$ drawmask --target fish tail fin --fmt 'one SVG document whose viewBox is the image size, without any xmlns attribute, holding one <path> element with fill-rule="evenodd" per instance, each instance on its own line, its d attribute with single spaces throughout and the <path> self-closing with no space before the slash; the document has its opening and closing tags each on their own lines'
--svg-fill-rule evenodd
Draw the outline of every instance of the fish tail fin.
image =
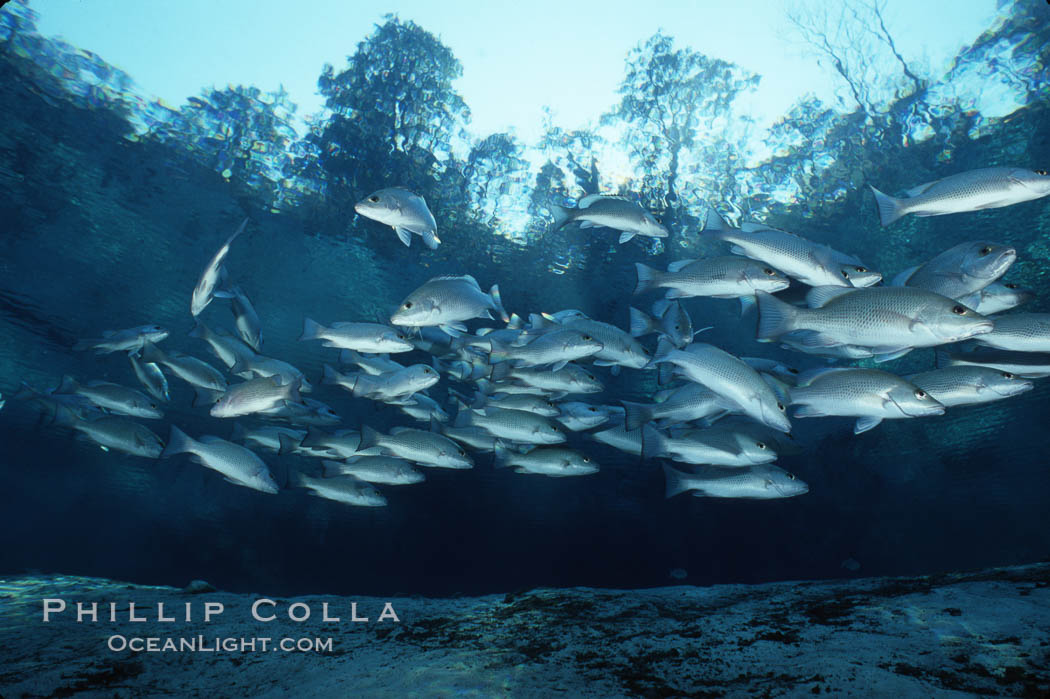
<svg viewBox="0 0 1050 699">
<path fill-rule="evenodd" d="M 172 424 L 169 437 L 167 444 L 161 454 L 159 458 L 166 458 L 178 454 L 192 451 L 195 443 L 196 442 L 176 426 Z"/>
<path fill-rule="evenodd" d="M 934 366 L 936 368 L 943 368 L 951 365 L 951 362 L 949 352 L 945 350 L 936 350 Z"/>
<path fill-rule="evenodd" d="M 653 427 L 648 424 L 644 426 L 642 434 L 642 448 L 641 455 L 643 459 L 648 459 L 655 458 L 664 454 L 667 439 Z"/>
<path fill-rule="evenodd" d="M 490 290 L 489 294 L 495 305 L 495 307 L 504 323 L 509 323 L 510 317 L 507 313 L 502 303 L 498 284 L 493 284 Z"/>
<path fill-rule="evenodd" d="M 203 327 L 203 323 L 198 317 L 194 317 L 194 321 L 195 323 L 194 328 L 190 330 L 187 334 L 188 337 L 195 338 L 203 338 L 205 334 L 205 330 Z"/>
<path fill-rule="evenodd" d="M 321 383 L 325 385 L 338 385 L 343 376 L 329 364 L 325 364 L 323 367 L 323 371 Z"/>
<path fill-rule="evenodd" d="M 498 363 L 491 366 L 489 373 L 489 380 L 493 382 L 497 382 L 507 378 L 512 367 L 506 363 Z"/>
<path fill-rule="evenodd" d="M 64 375 L 61 380 L 60 385 L 55 389 L 54 393 L 61 394 L 68 394 L 75 393 L 80 388 L 80 384 L 70 375 Z"/>
<path fill-rule="evenodd" d="M 551 230 L 552 232 L 558 230 L 568 223 L 571 219 L 573 210 L 559 205 L 551 204 L 550 206 L 554 219 L 554 220 Z"/>
<path fill-rule="evenodd" d="M 77 422 L 82 419 L 66 406 L 56 402 L 55 407 L 54 424 L 64 427 L 74 427 Z"/>
<path fill-rule="evenodd" d="M 322 448 L 329 435 L 314 426 L 309 426 L 306 435 L 300 443 L 300 446 L 308 448 Z"/>
<path fill-rule="evenodd" d="M 490 347 L 489 360 L 490 364 L 496 364 L 510 361 L 512 348 L 510 344 L 495 338 L 489 338 Z"/>
<path fill-rule="evenodd" d="M 511 466 L 509 462 L 511 455 L 511 451 L 499 440 L 495 440 L 495 449 L 494 468 L 498 469 L 507 468 Z"/>
<path fill-rule="evenodd" d="M 140 358 L 147 363 L 161 363 L 165 361 L 166 357 L 162 351 L 157 346 L 150 342 L 145 342 L 140 353 Z"/>
<path fill-rule="evenodd" d="M 75 351 L 85 351 L 93 348 L 98 341 L 94 339 L 85 339 L 83 340 L 79 340 L 74 344 L 72 349 Z"/>
<path fill-rule="evenodd" d="M 629 330 L 632 337 L 639 337 L 656 331 L 653 319 L 645 313 L 632 306 L 629 309 L 630 317 Z"/>
<path fill-rule="evenodd" d="M 281 433 L 278 437 L 280 447 L 278 453 L 281 456 L 295 453 L 301 444 L 299 441 L 287 434 Z"/>
<path fill-rule="evenodd" d="M 303 331 L 298 341 L 305 341 L 321 339 L 321 334 L 324 332 L 325 328 L 315 321 L 305 316 L 303 324 Z"/>
<path fill-rule="evenodd" d="M 708 234 L 714 236 L 725 231 L 729 228 L 724 219 L 712 208 L 708 210 L 704 226 L 700 232 L 703 234 Z"/>
<path fill-rule="evenodd" d="M 367 425 L 361 425 L 361 437 L 357 452 L 363 452 L 364 450 L 379 446 L 380 434 L 373 428 Z"/>
<path fill-rule="evenodd" d="M 877 189 L 873 186 L 869 186 L 875 198 L 882 226 L 888 226 L 905 214 L 903 205 L 901 200 L 885 194 Z"/>
<path fill-rule="evenodd" d="M 304 403 L 300 393 L 303 383 L 302 377 L 296 376 L 288 385 L 287 400 L 293 403 L 303 405 Z"/>
<path fill-rule="evenodd" d="M 795 324 L 798 314 L 798 309 L 766 292 L 760 290 L 756 294 L 759 315 L 757 327 L 757 341 L 768 342 L 795 329 Z"/>
<path fill-rule="evenodd" d="M 663 277 L 663 273 L 653 268 L 641 263 L 635 263 L 637 275 L 637 283 L 633 293 L 639 294 L 657 287 Z"/>
<path fill-rule="evenodd" d="M 675 496 L 690 489 L 687 475 L 675 469 L 668 464 L 664 464 L 663 467 L 665 478 L 665 498 L 670 498 Z"/>
<path fill-rule="evenodd" d="M 625 401 L 620 401 L 625 411 L 625 430 L 631 431 L 641 427 L 653 419 L 653 410 L 650 405 Z"/>
</svg>

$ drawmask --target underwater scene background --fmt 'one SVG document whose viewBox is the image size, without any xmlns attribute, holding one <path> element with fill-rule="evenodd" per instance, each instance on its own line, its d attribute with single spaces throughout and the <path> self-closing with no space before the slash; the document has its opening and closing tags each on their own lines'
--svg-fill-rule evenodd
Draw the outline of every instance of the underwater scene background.
<svg viewBox="0 0 1050 699">
<path fill-rule="evenodd" d="M 408 293 L 434 276 L 472 274 L 485 289 L 498 282 L 506 310 L 523 314 L 573 308 L 626 329 L 638 262 L 661 268 L 675 260 L 719 253 L 724 247 L 697 234 L 709 208 L 737 223 L 758 220 L 858 256 L 889 277 L 964 240 L 987 239 L 1017 248 L 1018 260 L 1004 278 L 1036 292 L 1024 311 L 1050 312 L 1050 211 L 1043 200 L 982 212 L 880 224 L 868 184 L 890 193 L 974 167 L 1050 165 L 1050 8 L 1043 2 L 1001 2 L 995 22 L 959 54 L 947 74 L 917 76 L 893 55 L 891 34 L 871 34 L 898 73 L 871 72 L 841 43 L 842 78 L 854 100 L 846 110 L 805 97 L 761 139 L 769 155 L 755 159 L 746 115 L 734 105 L 761 77 L 674 41 L 671 33 L 642 38 L 626 60 L 620 102 L 597 114 L 594 129 L 567 131 L 551 124 L 540 143 L 521 143 L 511 132 L 468 138 L 469 107 L 457 93 L 458 59 L 425 27 L 391 16 L 357 44 L 344 66 L 326 66 L 317 83 L 327 102 L 299 133 L 288 96 L 243 85 L 206 91 L 176 108 L 137 95 L 130 77 L 88 50 L 38 35 L 32 7 L 16 0 L 0 8 L 0 389 L 7 404 L 0 411 L 0 570 L 57 572 L 172 586 L 203 578 L 223 590 L 280 594 L 480 594 L 543 586 L 640 587 L 927 573 L 1034 562 L 1050 556 L 1050 481 L 1046 453 L 1047 385 L 999 403 L 950 409 L 943 417 L 890 421 L 857 436 L 846 417 L 793 422 L 799 449 L 776 462 L 810 484 L 808 494 L 779 501 L 665 498 L 661 467 L 573 435 L 569 443 L 593 456 L 602 470 L 585 478 L 547 479 L 494 470 L 484 454 L 472 471 L 429 469 L 424 485 L 386 489 L 386 508 L 353 508 L 293 490 L 274 497 L 234 486 L 184 458 L 155 461 L 102 451 L 47 423 L 32 404 L 12 399 L 22 382 L 52 390 L 64 375 L 136 385 L 126 357 L 72 352 L 75 341 L 112 329 L 155 323 L 172 331 L 163 347 L 208 358 L 188 312 L 190 291 L 213 253 L 246 216 L 249 222 L 226 263 L 262 318 L 264 352 L 299 367 L 315 385 L 337 351 L 298 341 L 305 315 L 325 322 L 385 319 Z M 608 231 L 550 230 L 551 208 L 594 192 L 626 194 L 660 217 L 671 237 L 618 243 Z M 355 214 L 353 205 L 369 192 L 396 184 L 424 195 L 438 223 L 442 246 L 404 248 L 389 228 Z M 729 300 L 690 298 L 683 303 L 706 340 L 735 354 L 778 358 L 804 368 L 822 366 L 821 360 L 755 343 L 755 325 Z M 313 395 L 330 404 L 348 427 L 413 424 L 396 410 L 318 385 Z M 175 380 L 164 418 L 190 433 L 229 436 L 230 427 L 191 407 L 192 390 Z M 646 399 L 655 388 L 654 372 L 598 370 L 607 391 L 585 398 L 604 403 Z M 901 375 L 933 368 L 933 350 L 917 350 L 889 366 Z M 227 304 L 215 303 L 202 315 L 211 325 L 233 327 Z M 279 484 L 297 461 L 266 454 Z M 446 404 L 447 380 L 430 392 Z"/>
</svg>

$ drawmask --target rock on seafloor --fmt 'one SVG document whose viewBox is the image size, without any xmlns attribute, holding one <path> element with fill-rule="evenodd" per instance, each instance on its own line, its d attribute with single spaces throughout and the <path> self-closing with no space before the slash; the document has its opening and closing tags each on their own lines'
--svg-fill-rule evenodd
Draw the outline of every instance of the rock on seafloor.
<svg viewBox="0 0 1050 699">
<path fill-rule="evenodd" d="M 798 696 L 803 695 L 928 697 L 985 695 L 1050 696 L 1050 563 L 1027 566 L 921 577 L 666 588 L 626 591 L 583 588 L 534 590 L 514 595 L 448 599 L 308 597 L 280 598 L 124 584 L 101 579 L 60 576 L 9 577 L 0 581 L 0 694 L 5 698 L 51 696 L 384 696 L 571 697 Z M 223 639 L 332 640 L 323 650 L 200 650 Z M 198 650 L 112 651 L 113 638 L 193 640 Z M 76 604 L 98 602 L 98 621 L 77 620 Z M 67 607 L 43 622 L 44 600 L 63 600 Z M 205 604 L 222 603 L 223 612 L 204 622 Z M 387 604 L 400 620 L 378 620 Z M 129 621 L 129 602 L 144 621 Z M 109 621 L 111 601 L 117 621 Z"/>
</svg>

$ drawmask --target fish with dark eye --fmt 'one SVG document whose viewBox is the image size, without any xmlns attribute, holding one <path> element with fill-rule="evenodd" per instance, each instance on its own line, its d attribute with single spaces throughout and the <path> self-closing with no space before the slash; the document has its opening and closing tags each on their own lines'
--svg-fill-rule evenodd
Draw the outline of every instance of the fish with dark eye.
<svg viewBox="0 0 1050 699">
<path fill-rule="evenodd" d="M 764 263 L 737 256 L 725 256 L 682 260 L 671 263 L 665 273 L 640 263 L 636 263 L 637 281 L 634 293 L 639 294 L 652 289 L 667 288 L 665 298 L 670 299 L 697 297 L 708 297 L 729 299 L 752 296 L 760 290 L 772 293 L 786 289 L 791 282 L 784 274 Z"/>
<path fill-rule="evenodd" d="M 469 275 L 435 277 L 412 292 L 399 306 L 390 319 L 393 325 L 413 327 L 436 327 L 453 336 L 458 336 L 467 331 L 464 321 L 479 318 L 492 319 L 491 311 L 496 311 L 506 323 L 510 319 L 502 305 L 498 285 L 493 284 L 488 293 L 483 291 L 475 278 Z"/>
<path fill-rule="evenodd" d="M 393 187 L 376 191 L 355 204 L 355 211 L 365 217 L 392 227 L 400 241 L 406 246 L 411 246 L 412 235 L 419 235 L 428 248 L 435 249 L 440 245 L 436 222 L 423 197 L 403 188 Z"/>
<path fill-rule="evenodd" d="M 523 452 L 514 451 L 497 442 L 495 452 L 494 468 L 514 468 L 516 473 L 544 475 L 550 477 L 566 477 L 588 475 L 599 472 L 599 466 L 588 456 L 570 449 L 555 447 L 536 447 Z"/>
<path fill-rule="evenodd" d="M 690 492 L 697 497 L 737 498 L 746 499 L 776 499 L 793 497 L 807 493 L 809 489 L 808 485 L 793 474 L 771 464 L 765 464 L 733 469 L 712 467 L 703 468 L 697 473 L 685 473 L 665 464 L 665 497 L 670 498 L 684 492 Z"/>
<path fill-rule="evenodd" d="M 580 199 L 576 208 L 568 208 L 555 205 L 551 206 L 554 217 L 553 231 L 558 230 L 570 222 L 579 221 L 583 229 L 590 228 L 604 227 L 621 231 L 619 243 L 625 243 L 637 235 L 645 237 L 664 238 L 669 235 L 668 230 L 650 213 L 634 202 L 621 197 L 592 194 Z"/>
<path fill-rule="evenodd" d="M 1050 352 L 1050 313 L 1016 313 L 994 317 L 995 327 L 991 332 L 975 337 L 974 341 L 980 345 L 1005 350 L 1027 352 Z"/>
<path fill-rule="evenodd" d="M 73 347 L 74 351 L 82 351 L 94 349 L 96 354 L 101 355 L 119 351 L 140 351 L 146 343 L 157 343 L 168 337 L 169 331 L 158 325 L 146 325 L 117 331 L 106 331 L 102 333 L 102 337 L 97 339 L 80 340 Z"/>
<path fill-rule="evenodd" d="M 245 229 L 248 219 L 245 219 L 237 229 L 225 242 L 215 254 L 206 267 L 193 291 L 191 299 L 191 314 L 196 318 L 212 301 L 216 296 L 229 297 L 229 292 L 216 290 L 226 275 L 223 265 L 232 244 Z"/>
<path fill-rule="evenodd" d="M 943 252 L 921 265 L 906 270 L 893 279 L 892 285 L 924 289 L 957 300 L 968 297 L 986 287 L 1004 274 L 1018 257 L 1014 248 L 984 241 L 972 241 L 959 244 Z"/>
<path fill-rule="evenodd" d="M 1000 281 L 995 281 L 987 286 L 967 296 L 957 299 L 963 304 L 974 309 L 976 312 L 986 316 L 996 314 L 1022 305 L 1035 298 L 1035 292 L 1029 289 L 1023 288 L 1015 283 L 1004 283 Z"/>
<path fill-rule="evenodd" d="M 903 216 L 910 214 L 922 217 L 977 211 L 1008 206 L 1044 197 L 1050 194 L 1050 174 L 1045 170 L 1030 170 L 1012 167 L 992 167 L 972 170 L 952 175 L 909 189 L 904 197 L 898 198 L 887 195 L 869 184 L 875 198 L 882 225 L 887 226 Z"/>
<path fill-rule="evenodd" d="M 939 402 L 948 407 L 985 403 L 1000 400 L 1026 392 L 1035 387 L 1033 383 L 1007 371 L 989 367 L 960 365 L 945 367 L 904 377 L 926 392 Z"/>
<path fill-rule="evenodd" d="M 384 354 L 408 352 L 415 348 L 402 331 L 382 324 L 362 322 L 337 322 L 328 327 L 323 326 L 309 318 L 305 318 L 303 330 L 299 341 L 323 340 L 323 346 L 359 352 Z"/>
</svg>

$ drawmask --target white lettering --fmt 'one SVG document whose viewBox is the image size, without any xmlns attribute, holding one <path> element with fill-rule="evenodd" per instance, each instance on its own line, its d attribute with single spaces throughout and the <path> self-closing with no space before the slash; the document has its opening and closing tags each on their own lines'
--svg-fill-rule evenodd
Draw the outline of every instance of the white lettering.
<svg viewBox="0 0 1050 699">
<path fill-rule="evenodd" d="M 148 620 L 144 617 L 135 617 L 135 606 L 133 602 L 129 602 L 129 622 L 145 622 Z"/>
<path fill-rule="evenodd" d="M 337 617 L 330 617 L 328 603 L 322 603 L 322 622 L 339 622 L 341 618 Z"/>
<path fill-rule="evenodd" d="M 164 603 L 160 602 L 158 605 L 158 622 L 174 622 L 175 620 L 174 616 L 170 617 L 164 617 Z"/>
<path fill-rule="evenodd" d="M 351 622 L 367 622 L 370 620 L 366 617 L 357 617 L 357 603 L 352 601 L 351 606 Z"/>
<path fill-rule="evenodd" d="M 383 621 L 389 618 L 396 622 L 400 621 L 391 603 L 390 602 L 386 602 L 382 611 L 377 621 Z"/>
<path fill-rule="evenodd" d="M 271 606 L 276 606 L 276 603 L 272 600 L 266 598 L 262 598 L 257 600 L 252 604 L 251 611 L 253 618 L 261 622 L 268 622 L 276 619 L 276 615 L 272 614 L 268 617 L 261 617 L 257 609 L 262 605 L 267 604 Z"/>
<path fill-rule="evenodd" d="M 288 615 L 292 621 L 301 622 L 306 620 L 310 617 L 311 611 L 308 605 L 304 603 L 298 602 L 289 606 Z M 294 610 L 298 607 L 304 609 L 304 614 L 301 618 L 296 616 Z"/>
<path fill-rule="evenodd" d="M 51 598 L 43 600 L 43 622 L 47 623 L 51 620 L 49 617 L 51 613 L 62 613 L 66 608 L 66 603 L 63 599 Z"/>
<path fill-rule="evenodd" d="M 93 601 L 90 605 L 90 610 L 86 609 L 84 604 L 78 601 L 77 606 L 77 622 L 79 623 L 83 621 L 84 617 L 90 616 L 92 622 L 97 622 L 97 603 Z"/>
<path fill-rule="evenodd" d="M 120 635 L 109 636 L 107 643 L 110 650 L 114 652 L 118 652 L 124 650 L 127 646 L 127 639 Z M 115 643 L 119 640 L 119 647 L 115 647 Z"/>
<path fill-rule="evenodd" d="M 224 610 L 224 604 L 217 602 L 206 602 L 204 606 L 204 623 L 210 622 L 212 616 L 215 615 L 222 614 Z"/>
</svg>

